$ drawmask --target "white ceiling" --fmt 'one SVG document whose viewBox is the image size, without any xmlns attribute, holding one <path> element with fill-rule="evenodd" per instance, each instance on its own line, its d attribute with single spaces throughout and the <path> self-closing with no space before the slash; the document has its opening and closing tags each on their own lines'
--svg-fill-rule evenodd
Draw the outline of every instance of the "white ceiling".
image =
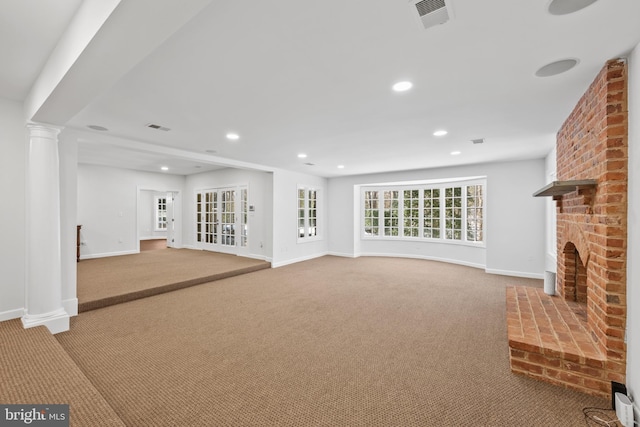
<svg viewBox="0 0 640 427">
<path fill-rule="evenodd" d="M 241 2 L 230 0 L 216 0 L 94 99 L 64 126 L 87 130 L 86 125 L 106 126 L 110 136 L 153 144 L 161 151 L 169 147 L 207 156 L 207 150 L 214 150 L 220 164 L 226 159 L 330 177 L 345 175 L 543 157 L 554 145 L 555 133 L 607 59 L 623 56 L 640 41 L 640 0 L 601 0 L 573 14 L 555 17 L 547 12 L 549 1 L 478 0 L 448 0 L 455 16 L 448 23 L 426 30 L 420 27 L 406 0 L 325 0 L 319 3 L 290 0 Z M 154 153 L 130 155 L 121 147 L 107 155 L 108 142 L 100 142 L 99 132 L 90 132 L 81 145 L 80 160 L 95 163 L 108 158 L 108 164 L 151 170 L 161 161 Z M 20 98 L 35 78 L 14 73 L 10 76 L 1 75 L 0 97 Z M 579 59 L 577 67 L 559 76 L 540 78 L 533 73 L 546 63 L 567 58 Z M 14 0 L 0 14 L 2 25 L 24 11 L 21 0 Z M 406 93 L 393 93 L 390 85 L 401 80 L 411 80 L 415 87 Z M 6 48 L 12 34 L 2 33 L 0 49 L 10 57 L 20 56 L 20 51 Z M 22 46 L 43 62 L 41 52 L 53 47 L 41 40 L 37 47 Z M 200 172 L 193 157 L 176 173 Z M 54 30 L 34 29 L 40 39 L 53 39 Z M 236 142 L 227 141 L 224 135 L 231 130 L 242 137 Z M 112 28 L 103 30 L 102 37 L 123 37 Z M 148 122 L 171 128 L 168 132 L 148 129 Z M 61 13 L 51 19 L 64 24 L 70 15 Z M 450 134 L 439 138 L 432 135 L 436 129 L 447 129 Z M 126 36 L 138 38 L 145 28 L 138 28 Z M 483 137 L 486 143 L 474 145 L 469 140 Z M 15 26 L 6 31 L 22 34 L 25 30 Z M 70 10 L 79 2 L 67 1 Z M 309 157 L 299 160 L 298 153 L 306 153 Z M 5 78 L 17 82 L 7 86 Z"/>
<path fill-rule="evenodd" d="M 178 157 L 163 153 L 158 153 L 147 151 L 134 150 L 111 144 L 93 141 L 84 141 L 78 144 L 78 157 L 82 163 L 151 172 L 162 172 L 180 175 L 187 175 L 222 169 L 225 167 L 214 162 L 199 161 Z M 163 166 L 169 169 L 166 172 L 162 170 Z"/>
<path fill-rule="evenodd" d="M 0 7 L 0 57 L 4 59 L 0 71 L 0 97 L 12 100 L 23 101 L 60 37 L 83 0 L 57 0 L 53 1 L 33 0 L 2 0 Z"/>
</svg>

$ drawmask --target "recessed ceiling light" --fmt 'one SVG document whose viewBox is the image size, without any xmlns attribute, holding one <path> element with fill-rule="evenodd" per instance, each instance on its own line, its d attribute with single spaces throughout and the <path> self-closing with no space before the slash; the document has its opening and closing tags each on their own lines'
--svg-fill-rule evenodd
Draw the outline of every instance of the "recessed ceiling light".
<svg viewBox="0 0 640 427">
<path fill-rule="evenodd" d="M 433 133 L 434 136 L 444 136 L 448 134 L 449 133 L 445 130 L 438 130 Z"/>
<path fill-rule="evenodd" d="M 100 131 L 107 131 L 109 130 L 105 127 L 97 125 L 87 125 L 87 127 L 93 130 Z"/>
<path fill-rule="evenodd" d="M 548 11 L 553 15 L 564 15 L 576 12 L 596 2 L 598 0 L 554 0 L 549 4 Z"/>
<path fill-rule="evenodd" d="M 161 169 L 163 171 L 167 171 L 170 169 L 166 166 L 162 166 Z"/>
<path fill-rule="evenodd" d="M 449 154 L 456 156 L 454 155 L 460 155 L 461 153 L 461 151 L 453 151 Z"/>
<path fill-rule="evenodd" d="M 343 165 L 338 165 L 337 168 L 339 169 L 343 169 L 346 167 Z"/>
<path fill-rule="evenodd" d="M 239 139 L 240 138 L 238 134 L 234 133 L 227 133 L 226 136 L 227 139 L 232 140 L 234 141 Z"/>
<path fill-rule="evenodd" d="M 411 82 L 407 81 L 396 82 L 392 87 L 395 92 L 403 92 L 408 90 L 412 88 L 413 84 Z"/>
<path fill-rule="evenodd" d="M 548 77 L 557 75 L 565 72 L 575 67 L 578 63 L 578 59 L 565 59 L 550 63 L 542 67 L 535 72 L 535 75 L 539 77 Z"/>
<path fill-rule="evenodd" d="M 301 153 L 296 157 L 301 158 L 307 158 L 307 154 Z"/>
</svg>

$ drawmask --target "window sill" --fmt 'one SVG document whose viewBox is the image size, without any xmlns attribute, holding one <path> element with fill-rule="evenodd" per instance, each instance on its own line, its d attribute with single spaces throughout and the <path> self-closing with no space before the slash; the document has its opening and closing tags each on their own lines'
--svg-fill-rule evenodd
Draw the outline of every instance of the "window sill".
<svg viewBox="0 0 640 427">
<path fill-rule="evenodd" d="M 312 237 L 300 238 L 298 236 L 297 241 L 298 244 L 305 243 L 309 243 L 318 241 L 322 241 L 324 239 L 320 236 L 316 236 Z"/>
<path fill-rule="evenodd" d="M 380 241 L 391 242 L 414 243 L 441 244 L 455 245 L 472 247 L 486 249 L 486 242 L 477 242 L 461 241 L 445 239 L 431 239 L 427 238 L 405 237 L 400 237 L 378 236 L 374 237 L 370 236 L 361 236 L 361 241 Z"/>
</svg>

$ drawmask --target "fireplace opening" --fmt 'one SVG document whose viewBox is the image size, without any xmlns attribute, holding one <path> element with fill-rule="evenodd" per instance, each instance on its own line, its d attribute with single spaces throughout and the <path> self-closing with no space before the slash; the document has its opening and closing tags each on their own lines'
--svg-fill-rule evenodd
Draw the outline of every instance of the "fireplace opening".
<svg viewBox="0 0 640 427">
<path fill-rule="evenodd" d="M 563 293 L 565 301 L 573 302 L 572 307 L 576 313 L 586 321 L 587 317 L 587 312 L 586 308 L 587 302 L 587 269 L 583 262 L 578 250 L 572 242 L 568 242 L 563 250 L 564 268 Z"/>
</svg>

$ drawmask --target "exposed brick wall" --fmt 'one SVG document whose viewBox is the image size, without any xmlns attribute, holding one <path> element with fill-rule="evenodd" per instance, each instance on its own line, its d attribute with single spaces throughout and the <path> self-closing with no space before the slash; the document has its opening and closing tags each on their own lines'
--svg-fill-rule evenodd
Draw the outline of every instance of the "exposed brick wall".
<svg viewBox="0 0 640 427">
<path fill-rule="evenodd" d="M 580 190 L 564 195 L 558 202 L 557 232 L 558 244 L 558 292 L 568 299 L 580 297 L 585 288 L 577 289 L 578 284 L 566 278 L 572 274 L 570 268 L 578 268 L 579 275 L 586 276 L 587 316 L 589 329 L 595 342 L 611 362 L 624 365 L 626 358 L 624 331 L 626 320 L 627 172 L 628 143 L 627 136 L 627 76 L 626 61 L 613 59 L 606 64 L 563 125 L 557 136 L 557 180 L 597 179 L 597 189 Z M 582 266 L 577 266 L 572 254 L 577 249 Z"/>
</svg>

